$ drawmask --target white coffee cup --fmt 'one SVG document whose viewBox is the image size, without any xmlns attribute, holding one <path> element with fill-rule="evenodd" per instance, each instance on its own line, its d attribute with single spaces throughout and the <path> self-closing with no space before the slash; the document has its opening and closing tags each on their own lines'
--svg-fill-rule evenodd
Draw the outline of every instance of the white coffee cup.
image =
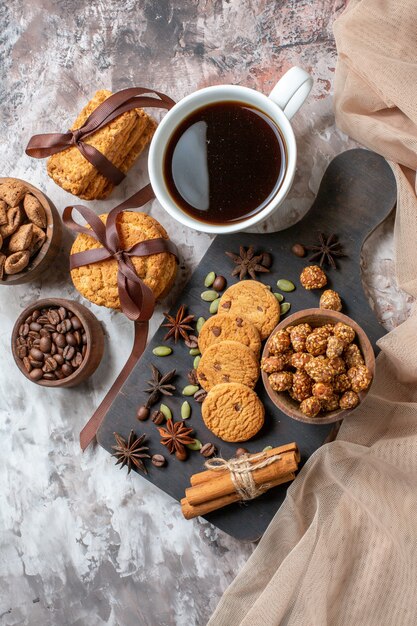
<svg viewBox="0 0 417 626">
<path fill-rule="evenodd" d="M 294 132 L 289 121 L 302 105 L 311 90 L 313 81 L 310 75 L 303 69 L 295 66 L 288 70 L 275 86 L 268 97 L 257 91 L 246 87 L 231 85 L 217 85 L 201 89 L 183 98 L 168 112 L 160 123 L 151 142 L 148 160 L 148 164 L 150 180 L 157 199 L 166 211 L 179 222 L 193 229 L 203 232 L 221 234 L 237 232 L 253 226 L 263 221 L 281 205 L 291 188 L 296 168 L 297 150 Z M 286 170 L 280 186 L 271 201 L 259 212 L 238 222 L 223 224 L 210 224 L 194 218 L 182 210 L 176 203 L 170 194 L 164 179 L 164 161 L 166 148 L 175 129 L 194 111 L 210 104 L 223 101 L 231 101 L 243 103 L 256 108 L 268 116 L 280 129 L 286 148 Z"/>
</svg>

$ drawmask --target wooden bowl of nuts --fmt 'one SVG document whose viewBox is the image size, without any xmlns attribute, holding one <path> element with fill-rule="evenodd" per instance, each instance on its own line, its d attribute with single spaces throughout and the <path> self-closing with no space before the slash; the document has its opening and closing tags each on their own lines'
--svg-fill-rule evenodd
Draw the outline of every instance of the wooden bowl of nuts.
<svg viewBox="0 0 417 626">
<path fill-rule="evenodd" d="M 60 217 L 55 207 L 40 190 L 25 181 L 15 178 L 0 178 L 0 285 L 15 285 L 29 282 L 35 279 L 50 266 L 51 262 L 58 252 L 60 247 L 62 231 Z"/>
<path fill-rule="evenodd" d="M 276 327 L 265 344 L 261 364 L 263 383 L 270 398 L 281 411 L 293 419 L 311 424 L 328 424 L 342 420 L 365 398 L 374 376 L 375 368 L 375 356 L 371 343 L 362 328 L 352 319 L 339 312 L 321 309 L 308 309 L 289 316 Z"/>
<path fill-rule="evenodd" d="M 83 382 L 94 373 L 102 358 L 104 350 L 104 334 L 100 322 L 87 308 L 77 302 L 64 299 L 55 298 L 40 300 L 29 305 L 18 318 L 13 329 L 11 342 L 12 352 L 16 363 L 22 373 L 31 381 L 46 387 L 73 387 Z"/>
</svg>

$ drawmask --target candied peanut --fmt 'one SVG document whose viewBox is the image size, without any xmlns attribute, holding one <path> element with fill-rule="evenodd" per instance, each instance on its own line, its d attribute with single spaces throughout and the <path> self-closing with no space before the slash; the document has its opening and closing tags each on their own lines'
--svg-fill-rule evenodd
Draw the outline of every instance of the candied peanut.
<svg viewBox="0 0 417 626">
<path fill-rule="evenodd" d="M 328 340 L 326 335 L 320 330 L 316 329 L 307 337 L 305 345 L 307 351 L 314 356 L 318 356 L 326 353 L 327 343 Z"/>
<path fill-rule="evenodd" d="M 353 391 L 346 391 L 341 397 L 339 401 L 339 405 L 341 409 L 352 409 L 356 407 L 359 403 L 359 396 Z"/>
<path fill-rule="evenodd" d="M 327 283 L 327 279 L 326 275 L 322 269 L 316 265 L 311 266 L 307 266 L 301 273 L 300 277 L 300 281 L 303 287 L 308 290 L 316 289 L 320 289 L 324 287 Z"/>
<path fill-rule="evenodd" d="M 372 380 L 372 376 L 368 368 L 364 364 L 356 367 L 350 368 L 347 373 L 350 381 L 352 390 L 357 393 L 364 390 L 368 389 L 370 385 Z"/>
<path fill-rule="evenodd" d="M 330 336 L 327 342 L 326 355 L 328 358 L 332 358 L 341 356 L 345 347 L 345 343 L 337 336 Z"/>
<path fill-rule="evenodd" d="M 341 299 L 338 293 L 334 290 L 328 289 L 323 292 L 320 298 L 320 303 L 319 305 L 321 309 L 338 311 L 339 313 L 342 309 L 342 304 Z"/>
<path fill-rule="evenodd" d="M 322 358 L 320 356 L 313 359 L 306 364 L 305 369 L 308 375 L 316 382 L 330 382 L 335 375 L 335 371 L 329 364 L 328 359 Z"/>
<path fill-rule="evenodd" d="M 290 336 L 287 330 L 283 329 L 278 331 L 271 339 L 269 346 L 269 350 L 272 355 L 278 354 L 284 352 L 290 348 L 291 342 Z"/>
<path fill-rule="evenodd" d="M 334 369 L 336 374 L 340 374 L 345 373 L 346 369 L 346 366 L 344 360 L 340 357 L 335 357 L 328 360 L 329 365 Z"/>
<path fill-rule="evenodd" d="M 293 373 L 285 371 L 280 371 L 282 372 L 277 372 L 273 373 L 268 377 L 271 387 L 274 391 L 281 392 L 286 391 L 291 389 L 293 382 Z"/>
<path fill-rule="evenodd" d="M 328 400 L 332 398 L 334 394 L 333 386 L 329 383 L 318 382 L 313 385 L 312 390 L 312 395 L 322 400 Z"/>
<path fill-rule="evenodd" d="M 263 358 L 261 362 L 261 369 L 268 374 L 281 371 L 284 369 L 287 363 L 285 358 L 281 355 L 277 355 L 275 356 L 271 356 Z"/>
<path fill-rule="evenodd" d="M 296 352 L 292 354 L 290 361 L 290 365 L 295 368 L 300 370 L 304 370 L 306 364 L 314 357 L 310 354 L 305 352 Z"/>
<path fill-rule="evenodd" d="M 339 396 L 335 393 L 332 397 L 326 400 L 321 400 L 321 402 L 322 408 L 324 412 L 330 412 L 335 411 L 339 409 Z"/>
<path fill-rule="evenodd" d="M 313 382 L 306 372 L 302 371 L 296 371 L 293 376 L 293 384 L 291 390 L 291 394 L 294 399 L 300 402 L 305 399 L 312 395 L 312 386 Z"/>
<path fill-rule="evenodd" d="M 302 401 L 299 407 L 302 413 L 309 417 L 316 417 L 320 413 L 322 406 L 320 400 L 313 396 Z"/>
<path fill-rule="evenodd" d="M 290 333 L 291 342 L 293 347 L 296 352 L 305 352 L 305 345 L 306 339 L 312 331 L 312 327 L 308 324 L 300 324 L 294 327 L 293 327 Z"/>
<path fill-rule="evenodd" d="M 340 394 L 343 393 L 351 388 L 351 384 L 349 378 L 346 374 L 343 373 L 336 376 L 335 377 L 333 381 L 333 387 L 335 392 Z"/>
<path fill-rule="evenodd" d="M 343 341 L 346 345 L 352 342 L 355 338 L 355 331 L 351 327 L 346 324 L 342 322 L 338 322 L 334 327 L 334 335 Z"/>
<path fill-rule="evenodd" d="M 352 368 L 357 366 L 364 365 L 364 360 L 360 351 L 359 347 L 355 344 L 351 343 L 346 347 L 343 355 L 348 369 Z"/>
</svg>

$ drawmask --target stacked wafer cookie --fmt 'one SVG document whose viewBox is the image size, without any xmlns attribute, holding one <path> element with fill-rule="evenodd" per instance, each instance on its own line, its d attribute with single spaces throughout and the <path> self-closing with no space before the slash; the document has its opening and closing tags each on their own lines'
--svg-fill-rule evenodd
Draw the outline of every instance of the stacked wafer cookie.
<svg viewBox="0 0 417 626">
<path fill-rule="evenodd" d="M 83 140 L 87 144 L 92 145 L 111 161 L 118 168 L 124 173 L 128 172 L 138 157 L 149 143 L 156 128 L 156 122 L 139 107 L 126 112 L 116 118 L 107 125 Z M 60 186 L 67 191 L 83 199 L 90 200 L 107 198 L 115 186 L 104 176 L 84 157 L 75 145 L 50 157 L 47 166 L 48 175 Z M 101 90 L 96 92 L 93 98 L 81 111 L 71 128 L 72 131 L 81 127 L 93 111 L 113 93 L 107 90 Z"/>
</svg>

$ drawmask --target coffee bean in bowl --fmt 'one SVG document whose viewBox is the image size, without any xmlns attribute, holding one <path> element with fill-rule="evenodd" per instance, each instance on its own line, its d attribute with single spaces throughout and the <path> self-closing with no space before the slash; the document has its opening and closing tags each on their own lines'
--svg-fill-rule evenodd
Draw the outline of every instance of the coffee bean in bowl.
<svg viewBox="0 0 417 626">
<path fill-rule="evenodd" d="M 59 299 L 45 299 L 36 302 L 26 308 L 19 317 L 15 324 L 12 335 L 12 351 L 16 364 L 24 375 L 31 381 L 46 387 L 71 387 L 82 383 L 93 373 L 100 363 L 104 349 L 104 335 L 100 322 L 86 307 L 74 301 Z"/>
</svg>

